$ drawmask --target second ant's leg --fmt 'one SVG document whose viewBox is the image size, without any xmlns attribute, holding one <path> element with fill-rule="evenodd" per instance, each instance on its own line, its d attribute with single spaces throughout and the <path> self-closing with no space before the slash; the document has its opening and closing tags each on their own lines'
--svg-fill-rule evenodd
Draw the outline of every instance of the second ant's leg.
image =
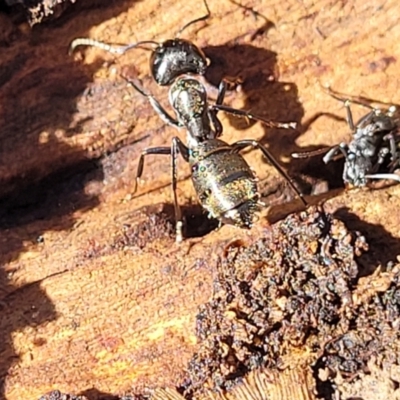
<svg viewBox="0 0 400 400">
<path fill-rule="evenodd" d="M 346 109 L 347 118 L 347 122 L 349 126 L 352 131 L 355 131 L 355 127 L 354 122 L 350 105 L 350 101 L 348 100 L 347 99 L 344 103 L 344 105 Z"/>
<path fill-rule="evenodd" d="M 156 147 L 152 148 L 148 148 L 143 151 L 139 159 L 135 180 L 133 192 L 133 196 L 136 193 L 137 189 L 138 180 L 140 179 L 143 173 L 144 164 L 144 160 L 147 155 L 170 155 L 171 153 L 171 148 L 169 147 Z"/>
<path fill-rule="evenodd" d="M 308 158 L 323 154 L 328 152 L 333 148 L 329 147 L 326 147 L 328 148 L 324 148 L 316 150 L 311 151 L 295 152 L 291 154 L 291 157 L 297 159 Z"/>
<path fill-rule="evenodd" d="M 384 162 L 390 152 L 390 149 L 387 147 L 381 147 L 378 152 L 377 157 L 378 157 L 376 162 L 374 166 L 372 167 L 371 172 L 379 171 L 378 170 L 379 168 Z M 393 158 L 392 159 L 393 161 Z"/>
<path fill-rule="evenodd" d="M 182 242 L 183 238 L 183 220 L 182 215 L 177 196 L 177 157 L 180 152 L 183 158 L 187 161 L 189 156 L 189 150 L 177 136 L 172 139 L 171 154 L 171 158 L 172 166 L 171 164 L 172 180 L 172 187 L 173 193 L 175 214 L 176 232 L 176 242 Z"/>
<path fill-rule="evenodd" d="M 254 115 L 244 110 L 241 110 L 218 104 L 214 104 L 210 108 L 226 112 L 237 116 L 242 117 L 261 122 L 267 126 L 271 128 L 296 129 L 297 123 L 293 122 L 284 123 L 267 120 L 259 116 Z"/>
<path fill-rule="evenodd" d="M 323 162 L 326 164 L 333 160 L 340 151 L 346 159 L 347 155 L 347 151 L 348 147 L 346 143 L 343 142 L 331 148 L 323 158 Z"/>
<path fill-rule="evenodd" d="M 397 175 L 393 173 L 380 173 L 376 174 L 371 174 L 365 175 L 365 178 L 370 179 L 376 179 L 381 180 L 385 179 L 392 180 L 399 182 L 400 182 L 400 176 Z"/>
<path fill-rule="evenodd" d="M 400 156 L 399 151 L 397 147 L 398 145 L 398 140 L 397 142 L 394 136 L 392 131 L 391 133 L 390 133 L 384 137 L 384 140 L 389 142 L 389 148 L 391 156 L 391 160 L 389 164 L 389 169 L 390 171 L 394 171 L 397 166 L 399 165 L 400 161 Z"/>
<path fill-rule="evenodd" d="M 249 146 L 259 149 L 264 155 L 272 165 L 290 185 L 302 202 L 304 206 L 307 206 L 307 203 L 303 195 L 297 188 L 295 184 L 293 179 L 284 171 L 275 158 L 269 151 L 266 147 L 259 142 L 255 140 L 242 140 L 232 144 L 233 151 L 239 151 Z"/>
</svg>

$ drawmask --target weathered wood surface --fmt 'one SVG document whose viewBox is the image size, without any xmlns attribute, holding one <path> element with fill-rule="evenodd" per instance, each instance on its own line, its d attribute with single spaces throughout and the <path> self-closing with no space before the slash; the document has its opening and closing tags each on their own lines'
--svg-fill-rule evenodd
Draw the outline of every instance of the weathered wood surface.
<svg viewBox="0 0 400 400">
<path fill-rule="evenodd" d="M 165 231 L 169 225 L 161 221 L 147 222 L 146 213 L 134 212 L 147 205 L 170 203 L 169 164 L 164 158 L 152 157 L 146 162 L 145 179 L 138 198 L 130 199 L 137 157 L 145 147 L 168 144 L 177 131 L 162 124 L 149 105 L 118 76 L 124 66 L 134 65 L 145 85 L 166 102 L 166 92 L 152 84 L 148 72 L 148 53 L 139 51 L 117 58 L 95 49 L 84 50 L 83 57 L 66 55 L 70 40 L 81 35 L 112 42 L 169 38 L 187 20 L 203 13 L 201 2 L 155 1 L 140 2 L 123 1 L 92 8 L 79 2 L 58 20 L 28 30 L 25 26 L 14 27 L 2 14 L 0 75 L 0 179 L 3 195 L 8 195 L 2 204 L 2 228 L 0 232 L 0 377 L 6 399 L 33 399 L 54 388 L 76 393 L 94 388 L 100 392 L 120 394 L 132 388 L 139 390 L 146 385 L 175 385 L 183 379 L 185 366 L 195 348 L 194 323 L 198 305 L 208 300 L 212 290 L 213 265 L 224 241 L 248 235 L 229 226 L 177 247 Z M 215 84 L 223 74 L 243 78 L 242 90 L 227 97 L 227 103 L 276 120 L 305 122 L 317 113 L 328 111 L 344 117 L 344 107 L 320 90 L 319 81 L 345 93 L 361 94 L 384 101 L 399 103 L 400 6 L 397 1 L 300 2 L 296 0 L 272 1 L 246 1 L 275 25 L 258 31 L 267 22 L 227 1 L 210 2 L 212 17 L 204 30 L 189 29 L 184 35 L 202 46 L 212 62 L 209 79 Z M 327 208 L 338 213 L 351 228 L 361 229 L 374 249 L 370 262 L 375 265 L 392 260 L 400 253 L 399 185 L 377 191 L 348 192 L 329 200 Z M 346 123 L 321 116 L 305 133 L 265 130 L 258 124 L 249 128 L 243 122 L 224 117 L 225 139 L 230 142 L 242 137 L 261 138 L 293 174 L 301 166 L 314 165 L 305 169 L 303 178 L 339 178 L 312 160 L 303 162 L 288 159 L 291 152 L 339 142 L 349 137 Z M 248 157 L 261 179 L 274 183 L 277 175 L 255 152 Z M 179 197 L 183 204 L 196 203 L 189 179 L 179 183 Z M 280 216 L 283 210 L 276 206 L 269 212 L 270 220 Z M 95 169 L 89 161 L 109 153 Z M 124 229 L 130 232 L 138 227 L 136 233 L 127 238 Z M 182 168 L 181 177 L 187 176 L 189 170 Z M 365 111 L 355 108 L 357 117 Z"/>
</svg>

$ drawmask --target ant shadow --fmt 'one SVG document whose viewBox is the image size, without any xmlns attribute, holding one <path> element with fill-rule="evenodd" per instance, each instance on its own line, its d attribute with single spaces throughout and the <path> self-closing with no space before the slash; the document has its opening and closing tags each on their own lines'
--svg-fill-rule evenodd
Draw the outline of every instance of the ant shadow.
<svg viewBox="0 0 400 400">
<path fill-rule="evenodd" d="M 392 262 L 396 263 L 396 258 L 400 252 L 400 239 L 392 236 L 389 232 L 386 231 L 382 225 L 371 224 L 361 219 L 346 207 L 338 209 L 333 216 L 341 220 L 342 220 L 350 231 L 358 231 L 366 237 L 367 242 L 371 249 L 358 258 L 358 262 L 361 267 L 360 270 L 360 276 L 366 276 L 372 274 L 379 265 L 383 270 L 387 269 Z"/>
<path fill-rule="evenodd" d="M 291 176 L 296 176 L 296 180 L 300 180 L 301 189 L 306 193 L 311 191 L 313 184 L 318 181 L 327 181 L 331 190 L 343 186 L 341 176 L 342 166 L 337 163 L 324 164 L 320 155 L 306 159 L 293 159 L 290 154 L 307 150 L 315 150 L 315 148 L 305 149 L 297 146 L 296 141 L 308 128 L 315 120 L 322 116 L 327 116 L 341 120 L 345 120 L 328 113 L 320 113 L 316 115 L 302 126 L 301 121 L 304 115 L 304 110 L 299 100 L 297 86 L 293 83 L 278 81 L 277 62 L 277 53 L 263 48 L 258 48 L 248 44 L 228 44 L 221 46 L 207 47 L 203 49 L 207 57 L 211 59 L 211 63 L 206 73 L 206 78 L 212 85 L 217 86 L 224 76 L 239 78 L 242 83 L 241 88 L 245 95 L 245 104 L 243 108 L 254 114 L 273 121 L 286 122 L 296 121 L 298 126 L 296 130 L 288 129 L 264 128 L 264 134 L 260 142 L 267 145 L 272 154 L 278 159 L 284 157 L 291 160 L 284 164 Z M 228 119 L 233 127 L 238 130 L 248 129 L 253 123 L 228 114 Z M 297 178 L 300 174 L 312 178 L 310 182 Z M 261 192 L 268 192 L 268 187 Z M 291 198 L 295 197 L 292 193 Z"/>
<path fill-rule="evenodd" d="M 0 268 L 0 329 L 1 333 L 0 340 L 0 353 L 1 357 L 0 368 L 0 398 L 5 399 L 4 389 L 6 378 L 10 368 L 19 361 L 19 356 L 14 349 L 12 339 L 12 334 L 28 327 L 35 328 L 46 322 L 55 320 L 57 316 L 54 305 L 40 286 L 41 281 L 28 284 L 21 287 L 17 287 L 9 283 L 10 278 L 6 271 Z M 46 338 L 35 335 L 31 344 L 35 347 L 43 346 L 46 342 Z"/>
<path fill-rule="evenodd" d="M 21 31 L 15 22 L 21 17 L 20 10 L 4 7 L 0 8 L 0 48 L 2 55 L 0 62 L 0 184 L 2 189 L 0 196 L 0 398 L 5 398 L 5 382 L 9 369 L 19 361 L 12 340 L 13 333 L 28 327 L 34 327 L 57 318 L 54 306 L 40 286 L 41 281 L 18 285 L 13 283 L 12 272 L 7 264 L 19 258 L 21 254 L 33 248 L 39 250 L 47 245 L 43 236 L 46 231 L 61 231 L 73 229 L 76 222 L 74 214 L 77 210 L 88 210 L 98 205 L 104 177 L 101 150 L 89 156 L 86 148 L 70 144 L 66 139 L 82 134 L 87 123 L 92 123 L 92 130 L 100 129 L 93 117 L 103 112 L 94 106 L 107 98 L 107 89 L 91 87 L 94 72 L 102 65 L 102 59 L 84 67 L 67 55 L 70 41 L 77 36 L 87 36 L 92 27 L 117 16 L 132 7 L 133 1 L 105 2 L 91 0 L 84 2 L 79 2 L 70 7 L 56 20 L 50 20 L 35 26 L 28 32 Z M 92 107 L 84 110 L 77 103 L 83 92 Z M 43 345 L 47 338 L 35 338 L 35 346 Z M 76 114 L 84 115 L 81 120 L 77 120 Z M 90 182 L 90 191 L 85 190 Z"/>
<path fill-rule="evenodd" d="M 68 8 L 57 20 L 49 20 L 42 24 L 34 26 L 30 32 L 22 34 L 13 23 L 13 7 L 8 8 L 8 14 L 4 13 L 4 7 L 0 11 L 0 16 L 8 21 L 7 29 L 0 31 L 0 47 L 6 55 L 0 61 L 0 144 L 0 184 L 2 188 L 0 195 L 0 235 L 8 236 L 6 230 L 17 228 L 38 220 L 45 220 L 47 229 L 58 230 L 69 230 L 76 221 L 69 217 L 73 210 L 94 208 L 99 202 L 98 193 L 91 194 L 84 193 L 87 182 L 98 182 L 100 188 L 104 175 L 102 162 L 98 162 L 105 154 L 101 151 L 91 153 L 83 146 L 75 146 L 62 139 L 82 135 L 88 122 L 95 124 L 95 116 L 101 113 L 97 107 L 82 111 L 83 107 L 77 104 L 84 93 L 92 105 L 103 102 L 102 95 L 107 97 L 106 88 L 92 88 L 93 75 L 104 62 L 99 60 L 90 65 L 83 66 L 68 55 L 68 48 L 73 37 L 87 35 L 93 26 L 117 16 L 132 7 L 132 0 L 126 0 L 116 3 L 106 3 L 94 0 Z M 0 264 L 13 261 L 23 246 L 7 243 L 0 253 Z M 77 113 L 84 114 L 80 120 L 75 119 Z M 25 238 L 21 236 L 21 241 L 30 240 L 30 236 Z M 91 10 L 90 19 L 85 16 Z"/>
<path fill-rule="evenodd" d="M 218 220 L 213 218 L 209 218 L 206 212 L 200 204 L 194 204 L 181 207 L 182 211 L 185 216 L 185 238 L 193 238 L 202 237 L 213 231 L 218 228 L 220 224 Z"/>
</svg>

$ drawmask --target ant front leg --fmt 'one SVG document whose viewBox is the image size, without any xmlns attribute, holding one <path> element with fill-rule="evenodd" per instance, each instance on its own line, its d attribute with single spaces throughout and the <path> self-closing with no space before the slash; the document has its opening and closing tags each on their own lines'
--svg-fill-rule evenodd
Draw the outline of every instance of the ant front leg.
<svg viewBox="0 0 400 400">
<path fill-rule="evenodd" d="M 348 145 L 345 143 L 343 142 L 333 147 L 329 150 L 323 158 L 323 162 L 326 164 L 335 159 L 336 155 L 340 152 L 342 153 L 345 158 L 347 158 L 348 149 Z"/>
<path fill-rule="evenodd" d="M 353 117 L 349 100 L 345 100 L 344 105 L 346 109 L 346 119 L 349 126 L 352 132 L 354 132 L 356 128 L 355 127 Z"/>
<path fill-rule="evenodd" d="M 217 116 L 218 111 L 220 110 L 219 106 L 225 107 L 223 105 L 224 99 L 229 86 L 233 83 L 226 78 L 223 78 L 219 84 L 217 98 L 214 104 L 208 110 L 208 114 L 211 121 L 214 127 L 215 137 L 218 137 L 222 135 L 223 129 L 222 125 Z"/>
<path fill-rule="evenodd" d="M 123 78 L 137 91 L 142 95 L 148 99 L 150 103 L 153 108 L 164 122 L 172 126 L 179 128 L 183 127 L 182 123 L 181 123 L 170 115 L 161 105 L 155 98 L 155 97 L 147 93 L 141 88 L 133 81 L 130 79 L 126 77 Z"/>
<path fill-rule="evenodd" d="M 387 147 L 381 147 L 378 152 L 377 155 L 377 160 L 371 171 L 372 172 L 378 171 L 380 166 L 383 164 L 389 153 L 390 153 L 392 154 L 391 161 L 389 164 L 390 171 L 393 164 L 396 164 L 396 161 L 394 157 L 396 154 L 393 157 L 393 153 L 391 153 L 391 150 Z"/>
<path fill-rule="evenodd" d="M 327 153 L 330 149 L 331 151 L 331 147 L 325 148 L 327 147 L 324 148 L 311 151 L 295 152 L 291 154 L 291 157 L 297 159 L 308 158 L 323 154 L 323 153 Z"/>
<path fill-rule="evenodd" d="M 261 122 L 265 125 L 271 128 L 294 129 L 296 129 L 297 123 L 293 122 L 284 123 L 267 120 L 259 116 L 254 115 L 246 111 L 233 108 L 220 104 L 215 104 L 210 107 L 214 109 L 226 112 L 239 117 L 242 117 Z"/>
<path fill-rule="evenodd" d="M 255 140 L 242 140 L 232 144 L 233 151 L 238 152 L 243 149 L 249 146 L 260 150 L 263 154 L 268 160 L 271 164 L 281 175 L 289 184 L 295 192 L 302 202 L 304 206 L 307 206 L 307 203 L 303 195 L 297 188 L 295 184 L 293 179 L 284 171 L 275 158 L 269 151 L 266 147 L 259 142 Z"/>
</svg>

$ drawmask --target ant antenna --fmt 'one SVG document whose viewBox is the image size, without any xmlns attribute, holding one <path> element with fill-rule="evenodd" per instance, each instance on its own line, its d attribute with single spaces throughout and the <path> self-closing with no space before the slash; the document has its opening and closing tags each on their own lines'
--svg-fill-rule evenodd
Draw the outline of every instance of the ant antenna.
<svg viewBox="0 0 400 400">
<path fill-rule="evenodd" d="M 203 0 L 203 2 L 207 11 L 207 14 L 203 16 L 198 18 L 191 21 L 186 24 L 181 28 L 179 30 L 176 34 L 175 37 L 178 38 L 184 30 L 185 30 L 190 26 L 196 23 L 207 20 L 211 15 L 211 13 L 208 5 L 206 1 L 207 0 Z"/>
<path fill-rule="evenodd" d="M 89 38 L 77 38 L 71 42 L 69 50 L 69 54 L 72 54 L 75 49 L 79 46 L 89 46 L 99 48 L 110 53 L 120 55 L 124 54 L 127 51 L 134 48 L 141 48 L 152 51 L 160 44 L 156 42 L 149 40 L 139 42 L 126 45 L 113 45 L 103 42 L 99 41 Z M 152 48 L 146 48 L 141 46 L 149 44 L 155 46 Z"/>
<path fill-rule="evenodd" d="M 320 82 L 319 83 L 321 88 L 329 95 L 339 101 L 343 102 L 343 103 L 347 101 L 353 103 L 371 110 L 377 110 L 377 107 L 373 107 L 370 103 L 375 103 L 389 108 L 389 112 L 395 113 L 397 111 L 397 107 L 393 103 L 389 103 L 372 99 L 362 96 L 345 95 L 334 90 L 329 85 L 325 86 Z"/>
</svg>

